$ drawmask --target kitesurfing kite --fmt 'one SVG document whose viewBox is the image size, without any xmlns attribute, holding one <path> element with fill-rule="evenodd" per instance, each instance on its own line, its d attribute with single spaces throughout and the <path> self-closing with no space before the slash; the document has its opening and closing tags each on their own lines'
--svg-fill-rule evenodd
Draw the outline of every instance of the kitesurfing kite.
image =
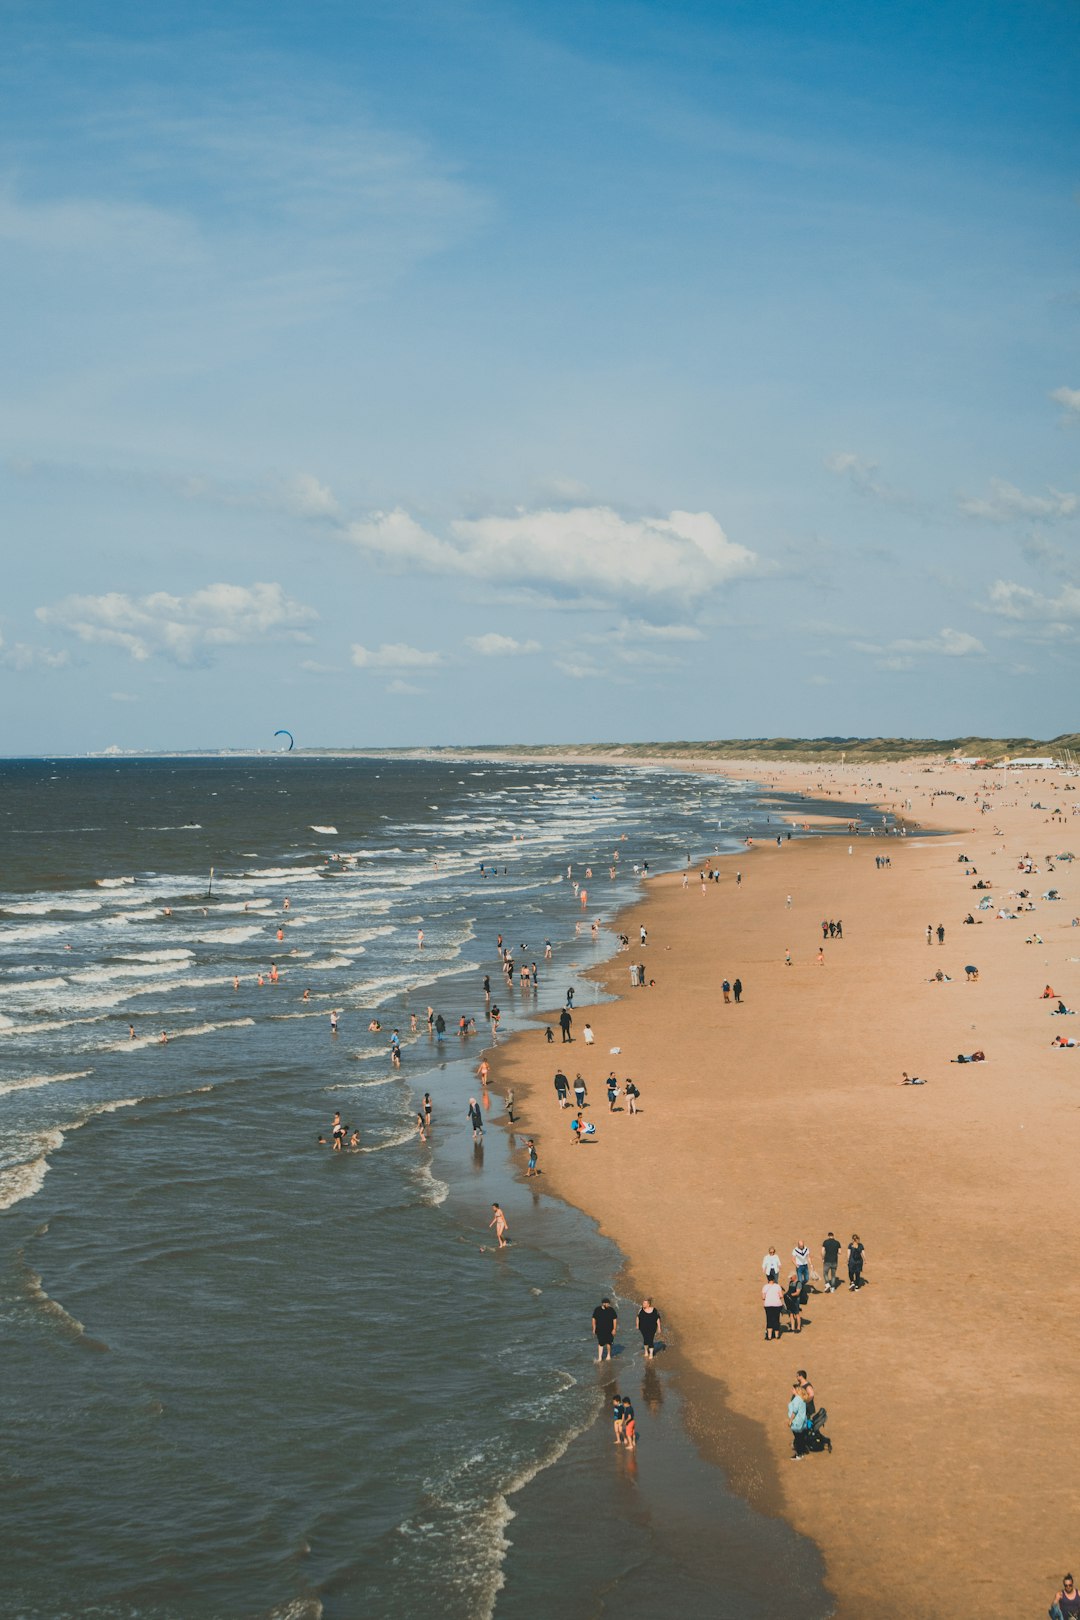
<svg viewBox="0 0 1080 1620">
<path fill-rule="evenodd" d="M 288 739 L 288 747 L 285 751 L 291 751 L 295 748 L 294 738 L 289 730 L 280 729 L 274 732 L 274 737 L 283 736 Z"/>
</svg>

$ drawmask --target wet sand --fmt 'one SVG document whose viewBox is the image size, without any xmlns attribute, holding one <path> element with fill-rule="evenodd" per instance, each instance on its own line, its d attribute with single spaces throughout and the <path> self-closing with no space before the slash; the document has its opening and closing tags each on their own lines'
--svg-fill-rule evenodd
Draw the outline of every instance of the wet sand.
<svg viewBox="0 0 1080 1620">
<path fill-rule="evenodd" d="M 632 943 L 596 976 L 619 1000 L 575 1012 L 573 1045 L 548 1047 L 539 1028 L 497 1050 L 492 1086 L 514 1085 L 521 1128 L 536 1136 L 547 1188 L 593 1215 L 629 1258 L 631 1288 L 652 1295 L 689 1370 L 694 1427 L 720 1447 L 735 1486 L 820 1544 L 840 1617 L 1044 1613 L 1064 1570 L 1080 1559 L 1066 1413 L 1080 1308 L 1080 1281 L 1069 1268 L 1080 1155 L 1080 1049 L 1051 1050 L 1056 1033 L 1080 1036 L 1080 1018 L 1053 1017 L 1040 992 L 1050 982 L 1070 1006 L 1080 998 L 1080 864 L 1047 871 L 1043 857 L 1080 841 L 1065 776 L 1010 777 L 945 767 L 739 766 L 728 771 L 794 792 L 910 808 L 911 820 L 954 830 L 948 837 L 882 837 L 796 838 L 722 858 L 720 884 L 660 876 L 619 924 Z M 774 1243 L 788 1270 L 793 1244 L 805 1239 L 820 1272 L 822 1239 L 831 1228 L 844 1244 L 857 1231 L 866 1247 L 865 1288 L 810 1296 L 801 1337 L 763 1342 L 761 1258 Z M 836 1450 L 792 1464 L 785 1408 L 795 1368 L 809 1368 Z M 575 1148 L 551 1083 L 559 1059 L 586 1077 L 596 1140 Z M 602 1081 L 611 1067 L 641 1087 L 641 1116 L 609 1115 Z M 994 883 L 995 910 L 981 913 L 961 853 Z M 1027 886 L 1038 910 L 998 922 L 996 907 Z M 656 987 L 631 990 L 627 966 L 642 959 Z M 720 981 L 740 976 L 744 1004 L 724 1004 Z M 821 918 L 843 919 L 844 940 L 822 942 Z M 961 1066 L 948 1060 L 979 1047 L 989 1061 Z M 1029 879 L 1016 866 L 1027 850 L 1040 869 Z M 926 1080 L 920 1088 L 898 1085 L 903 1069 Z M 1029 805 L 1063 806 L 1064 824 Z M 580 1037 L 586 1019 L 597 1034 L 592 1049 Z M 945 944 L 925 939 L 942 922 Z M 1040 899 L 1054 885 L 1063 901 Z"/>
</svg>

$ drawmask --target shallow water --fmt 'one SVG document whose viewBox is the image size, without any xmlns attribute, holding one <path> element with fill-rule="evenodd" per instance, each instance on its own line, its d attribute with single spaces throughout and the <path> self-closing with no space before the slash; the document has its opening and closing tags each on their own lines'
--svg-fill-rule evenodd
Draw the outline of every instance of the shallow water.
<svg viewBox="0 0 1080 1620">
<path fill-rule="evenodd" d="M 13 762 L 0 767 L 0 1320 L 4 1614 L 186 1620 L 244 1616 L 412 1616 L 435 1603 L 446 1620 L 487 1615 L 649 1613 L 676 1595 L 685 1615 L 775 1614 L 778 1566 L 801 1615 L 827 1613 L 815 1553 L 782 1525 L 751 1513 L 685 1439 L 669 1374 L 661 1367 L 637 1407 L 643 1442 L 635 1474 L 609 1443 L 604 1374 L 591 1363 L 590 1310 L 622 1264 L 588 1220 L 515 1178 L 494 1099 L 483 1146 L 475 1147 L 464 1115 L 482 1040 L 452 1033 L 462 1011 L 484 1026 L 483 971 L 511 1029 L 535 1003 L 497 976 L 496 935 L 541 964 L 541 1006 L 613 945 L 574 933 L 583 913 L 565 871 L 594 864 L 587 915 L 607 917 L 636 892 L 635 861 L 671 867 L 767 824 L 746 784 L 611 768 L 278 759 L 265 761 Z M 363 1152 L 337 1155 L 315 1143 L 337 1107 L 361 1131 Z M 492 1252 L 486 1225 L 496 1198 L 510 1217 L 513 1246 Z M 414 1109 L 426 1089 L 435 1101 L 433 1141 L 417 1140 Z M 447 1016 L 447 1041 L 429 1038 L 422 1013 L 430 1001 Z M 405 1040 L 402 1071 L 387 1063 L 386 1033 L 397 1022 Z M 628 1353 L 618 1377 L 645 1378 Z"/>
</svg>

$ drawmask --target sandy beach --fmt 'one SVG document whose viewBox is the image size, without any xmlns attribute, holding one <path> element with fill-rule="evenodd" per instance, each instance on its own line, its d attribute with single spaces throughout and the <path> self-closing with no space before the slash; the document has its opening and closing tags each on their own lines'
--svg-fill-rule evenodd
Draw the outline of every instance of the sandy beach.
<svg viewBox="0 0 1080 1620">
<path fill-rule="evenodd" d="M 593 1215 L 628 1258 L 627 1293 L 654 1297 L 686 1380 L 702 1439 L 715 1442 L 736 1487 L 819 1543 L 841 1620 L 877 1613 L 895 1617 L 1044 1614 L 1064 1570 L 1080 1559 L 1070 1448 L 1064 1423 L 1080 1299 L 1069 1265 L 1080 1135 L 1080 1049 L 1052 1048 L 1055 1035 L 1080 1036 L 1080 1018 L 1052 1016 L 1047 983 L 1071 1006 L 1080 998 L 1080 867 L 1045 859 L 1080 844 L 1075 785 L 1061 773 L 1012 775 L 907 761 L 895 766 L 738 765 L 725 773 L 867 807 L 892 806 L 909 820 L 905 835 L 819 837 L 809 830 L 720 859 L 721 882 L 699 883 L 702 851 L 694 851 L 688 887 L 677 873 L 651 879 L 646 899 L 617 922 L 632 941 L 597 977 L 618 999 L 575 1014 L 573 1046 L 546 1046 L 541 1029 L 518 1036 L 494 1053 L 492 1086 L 515 1088 L 521 1129 L 536 1137 L 547 1188 Z M 763 1341 L 762 1256 L 774 1244 L 789 1274 L 793 1245 L 806 1241 L 818 1273 L 828 1231 L 866 1245 L 865 1288 L 809 1295 L 802 1336 Z M 793 1372 L 808 1368 L 836 1449 L 792 1464 L 786 1409 Z M 551 1083 L 557 1063 L 586 1077 L 596 1140 L 576 1148 Z M 611 1067 L 641 1088 L 641 1115 L 609 1114 L 602 1081 Z M 628 965 L 640 960 L 655 985 L 631 990 Z M 721 982 L 741 977 L 742 1004 L 724 1003 Z M 843 940 L 822 939 L 822 919 L 842 919 Z M 987 1061 L 962 1065 L 949 1060 L 981 1048 Z M 587 1018 L 597 1038 L 589 1049 L 580 1037 Z M 619 1331 L 636 1342 L 631 1313 Z M 926 1084 L 900 1085 L 903 1070 Z M 1036 909 L 1019 911 L 1024 888 Z"/>
</svg>

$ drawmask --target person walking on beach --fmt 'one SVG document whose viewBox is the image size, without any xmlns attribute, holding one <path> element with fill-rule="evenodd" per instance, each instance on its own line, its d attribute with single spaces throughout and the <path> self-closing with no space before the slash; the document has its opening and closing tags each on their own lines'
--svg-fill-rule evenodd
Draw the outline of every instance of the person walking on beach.
<svg viewBox="0 0 1080 1620">
<path fill-rule="evenodd" d="M 801 1310 L 805 1297 L 805 1291 L 796 1274 L 792 1274 L 789 1278 L 786 1286 L 783 1291 L 784 1308 L 788 1317 L 790 1330 L 796 1334 L 801 1333 Z"/>
<path fill-rule="evenodd" d="M 560 1014 L 559 1019 L 559 1023 L 562 1034 L 562 1043 L 568 1043 L 572 1041 L 572 1037 L 570 1033 L 572 1022 L 572 1017 L 568 1008 L 564 1008 Z"/>
<path fill-rule="evenodd" d="M 489 1224 L 489 1229 L 494 1226 L 498 1242 L 498 1247 L 504 1249 L 507 1245 L 508 1223 L 501 1206 L 497 1203 L 492 1203 L 493 1217 Z"/>
<path fill-rule="evenodd" d="M 788 1421 L 792 1434 L 793 1443 L 792 1460 L 801 1460 L 807 1453 L 807 1411 L 800 1384 L 796 1381 L 792 1387 L 791 1397 L 788 1404 Z"/>
<path fill-rule="evenodd" d="M 628 1114 L 635 1115 L 638 1113 L 637 1103 L 640 1093 L 635 1083 L 628 1077 L 625 1083 L 625 1094 L 627 1098 L 627 1108 Z"/>
<path fill-rule="evenodd" d="M 817 965 L 824 967 L 825 963 L 823 947 L 819 947 L 817 953 Z"/>
<path fill-rule="evenodd" d="M 849 1291 L 857 1291 L 862 1285 L 862 1276 L 864 1260 L 864 1246 L 860 1241 L 857 1234 L 853 1234 L 848 1246 L 847 1257 L 847 1266 L 849 1286 Z"/>
<path fill-rule="evenodd" d="M 767 1279 L 778 1279 L 781 1265 L 780 1258 L 774 1246 L 770 1246 L 762 1262 L 762 1268 Z"/>
<path fill-rule="evenodd" d="M 741 978 L 737 977 L 733 984 L 734 1003 L 740 1004 L 742 995 L 743 987 Z"/>
<path fill-rule="evenodd" d="M 809 1284 L 810 1276 L 810 1248 L 801 1238 L 793 1248 L 792 1255 L 796 1268 L 796 1274 L 801 1287 L 805 1287 Z"/>
<path fill-rule="evenodd" d="M 429 1093 L 425 1092 L 423 1098 L 422 1106 L 427 1129 L 430 1130 L 432 1123 L 432 1101 Z"/>
<path fill-rule="evenodd" d="M 826 1294 L 837 1290 L 837 1270 L 841 1244 L 831 1230 L 822 1244 L 822 1270 Z"/>
<path fill-rule="evenodd" d="M 653 1359 L 655 1354 L 655 1340 L 658 1332 L 662 1331 L 661 1317 L 649 1298 L 645 1298 L 642 1303 L 637 1316 L 636 1324 L 643 1340 L 644 1354 L 647 1361 Z"/>
<path fill-rule="evenodd" d="M 575 1076 L 573 1087 L 577 1108 L 580 1110 L 584 1108 L 587 1091 L 586 1084 L 580 1073 Z"/>
<path fill-rule="evenodd" d="M 945 930 L 944 925 L 939 923 L 936 932 L 939 946 L 944 944 L 945 938 Z"/>
<path fill-rule="evenodd" d="M 729 1004 L 731 999 L 731 983 L 725 978 L 722 983 L 722 993 L 725 1004 Z"/>
<path fill-rule="evenodd" d="M 526 1175 L 527 1178 L 535 1177 L 538 1173 L 537 1164 L 537 1151 L 534 1140 L 535 1139 L 529 1138 L 526 1145 L 528 1152 Z"/>
<path fill-rule="evenodd" d="M 586 1045 L 590 1046 L 594 1044 L 594 1033 L 590 1023 L 586 1022 L 583 1028 L 583 1037 Z"/>
<path fill-rule="evenodd" d="M 597 1362 L 612 1359 L 613 1340 L 617 1333 L 618 1319 L 617 1312 L 608 1297 L 604 1296 L 600 1305 L 594 1309 L 592 1320 L 592 1330 L 597 1342 Z"/>
<path fill-rule="evenodd" d="M 784 1293 L 775 1275 L 767 1274 L 766 1281 L 761 1291 L 765 1315 L 765 1340 L 778 1340 L 781 1335 L 780 1317 L 784 1304 Z"/>
<path fill-rule="evenodd" d="M 505 1103 L 507 1118 L 509 1123 L 514 1123 L 514 1117 L 515 1095 L 512 1087 L 507 1093 Z"/>
<path fill-rule="evenodd" d="M 574 1003 L 575 990 L 573 986 L 567 988 L 566 997 L 566 1007 L 569 1009 L 573 1007 Z"/>
<path fill-rule="evenodd" d="M 569 1082 L 565 1074 L 561 1071 L 557 1071 L 554 1077 L 554 1088 L 560 1108 L 566 1108 L 568 1100 Z"/>
<path fill-rule="evenodd" d="M 474 1143 L 482 1143 L 484 1134 L 482 1113 L 475 1098 L 470 1098 L 467 1112 L 467 1116 L 471 1124 Z"/>
</svg>

